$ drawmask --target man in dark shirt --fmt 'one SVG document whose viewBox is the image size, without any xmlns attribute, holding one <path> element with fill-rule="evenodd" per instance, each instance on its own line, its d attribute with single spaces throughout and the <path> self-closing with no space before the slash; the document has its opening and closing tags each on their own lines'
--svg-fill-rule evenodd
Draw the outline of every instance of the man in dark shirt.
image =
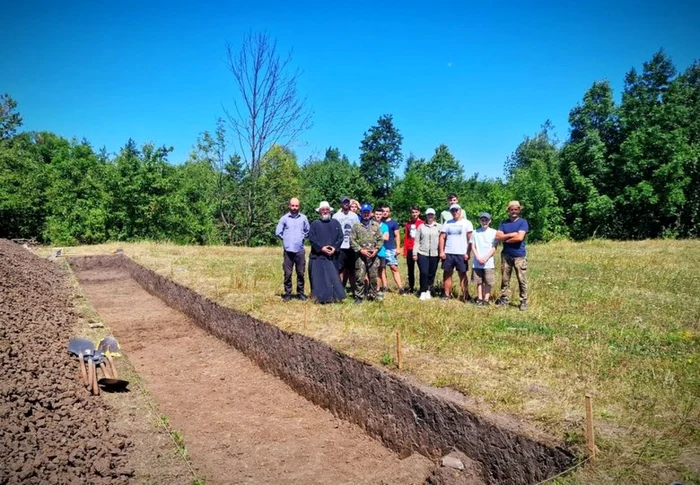
<svg viewBox="0 0 700 485">
<path fill-rule="evenodd" d="M 514 200 L 509 203 L 507 207 L 509 219 L 501 223 L 496 234 L 496 239 L 503 244 L 501 267 L 502 271 L 501 296 L 496 302 L 497 305 L 505 306 L 509 305 L 510 285 L 510 279 L 514 269 L 519 284 L 520 298 L 519 308 L 523 311 L 527 309 L 528 288 L 527 279 L 527 266 L 525 238 L 529 228 L 528 222 L 520 217 L 522 207 L 519 202 Z"/>
<path fill-rule="evenodd" d="M 386 264 L 390 269 L 394 280 L 398 288 L 399 294 L 406 294 L 406 291 L 403 287 L 398 266 L 398 257 L 401 250 L 400 227 L 398 223 L 392 219 L 391 208 L 387 205 L 383 205 L 382 208 L 384 212 L 383 220 L 389 230 L 389 239 L 384 244 L 386 251 Z M 383 291 L 389 291 L 386 287 Z"/>
</svg>

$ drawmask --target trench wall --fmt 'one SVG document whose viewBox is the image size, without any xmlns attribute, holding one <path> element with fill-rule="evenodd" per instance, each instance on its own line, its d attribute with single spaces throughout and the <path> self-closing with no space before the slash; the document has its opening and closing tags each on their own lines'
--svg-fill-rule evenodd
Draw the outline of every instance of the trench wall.
<svg viewBox="0 0 700 485">
<path fill-rule="evenodd" d="M 73 257 L 68 260 L 75 270 L 118 267 L 124 269 L 149 292 L 188 316 L 204 329 L 233 346 L 255 362 L 264 370 L 279 377 L 302 396 L 342 418 L 359 425 L 369 434 L 382 440 L 386 446 L 399 452 L 417 452 L 434 459 L 456 448 L 481 464 L 485 478 L 491 483 L 531 484 L 563 471 L 574 463 L 573 455 L 563 447 L 541 442 L 500 427 L 483 417 L 471 413 L 457 404 L 430 394 L 384 371 L 340 353 L 324 343 L 302 335 L 288 332 L 238 311 L 221 306 L 205 297 L 142 266 L 122 255 Z"/>
</svg>

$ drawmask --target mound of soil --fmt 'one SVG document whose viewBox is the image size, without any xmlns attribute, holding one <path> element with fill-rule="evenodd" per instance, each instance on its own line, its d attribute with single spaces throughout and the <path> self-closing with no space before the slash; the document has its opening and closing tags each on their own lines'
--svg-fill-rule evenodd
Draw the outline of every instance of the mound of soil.
<svg viewBox="0 0 700 485">
<path fill-rule="evenodd" d="M 79 380 L 77 362 L 67 354 L 66 346 L 76 322 L 77 317 L 72 306 L 65 273 L 54 264 L 38 257 L 21 246 L 6 240 L 0 240 L 0 483 L 73 483 L 110 484 L 127 483 L 135 472 L 128 465 L 128 454 L 132 446 L 127 437 L 110 429 L 110 414 L 102 399 L 90 395 Z"/>
</svg>

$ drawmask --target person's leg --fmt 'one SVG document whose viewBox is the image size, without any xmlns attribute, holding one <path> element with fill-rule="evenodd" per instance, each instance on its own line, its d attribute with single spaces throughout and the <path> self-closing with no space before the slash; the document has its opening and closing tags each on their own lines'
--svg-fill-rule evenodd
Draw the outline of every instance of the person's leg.
<svg viewBox="0 0 700 485">
<path fill-rule="evenodd" d="M 368 299 L 375 299 L 377 296 L 377 283 L 378 279 L 379 257 L 375 257 L 367 260 L 367 271 L 369 276 L 369 280 Z"/>
<path fill-rule="evenodd" d="M 421 254 L 418 254 L 419 281 L 420 283 L 419 291 L 422 293 L 429 291 L 429 258 Z"/>
<path fill-rule="evenodd" d="M 484 269 L 483 288 L 483 299 L 488 305 L 490 300 L 492 287 L 494 286 L 495 282 L 495 270 L 490 268 L 488 269 Z"/>
<path fill-rule="evenodd" d="M 407 250 L 406 262 L 407 268 L 408 285 L 409 291 L 414 292 L 415 290 L 415 262 L 413 258 L 413 250 Z"/>
<path fill-rule="evenodd" d="M 284 279 L 283 283 L 284 287 L 284 295 L 286 296 L 292 294 L 292 274 L 294 262 L 294 257 L 296 253 L 288 252 L 283 250 L 283 269 Z"/>
<path fill-rule="evenodd" d="M 349 279 L 351 289 L 355 287 L 356 276 L 354 270 L 355 266 L 355 262 L 357 258 L 357 254 L 351 248 L 347 249 L 346 257 L 348 261 L 345 266 L 346 268 L 347 279 Z M 345 286 L 345 283 L 342 284 Z"/>
<path fill-rule="evenodd" d="M 472 282 L 476 284 L 477 292 L 477 303 L 483 302 L 483 281 L 482 274 L 483 270 L 472 267 Z"/>
<path fill-rule="evenodd" d="M 435 283 L 435 278 L 439 264 L 440 260 L 438 256 L 433 256 L 428 258 L 428 290 L 429 292 L 433 290 Z"/>
<path fill-rule="evenodd" d="M 347 283 L 349 276 L 347 254 L 346 249 L 340 249 L 338 255 L 338 270 L 342 285 L 345 287 Z"/>
<path fill-rule="evenodd" d="M 469 294 L 467 272 L 465 271 L 458 271 L 459 278 L 460 284 L 460 289 L 462 294 L 465 301 L 469 301 Z"/>
<path fill-rule="evenodd" d="M 528 292 L 527 273 L 527 261 L 525 257 L 521 258 L 514 258 L 514 266 L 516 277 L 518 281 L 519 285 L 520 300 L 521 304 L 521 310 L 527 307 Z M 525 305 L 522 303 L 525 302 Z"/>
<path fill-rule="evenodd" d="M 367 268 L 364 256 L 359 256 L 356 260 L 355 273 L 356 281 L 354 293 L 355 300 L 362 300 L 366 298 L 368 289 L 367 287 L 368 285 L 365 279 L 367 275 Z"/>
<path fill-rule="evenodd" d="M 305 254 L 305 250 L 303 249 L 295 254 L 295 267 L 297 279 L 297 288 L 296 288 L 298 296 L 304 295 L 305 275 L 305 269 L 306 263 Z"/>
<path fill-rule="evenodd" d="M 450 298 L 452 295 L 452 280 L 453 270 L 443 270 L 443 278 L 444 296 Z"/>
<path fill-rule="evenodd" d="M 513 262 L 513 258 L 507 255 L 502 255 L 501 269 L 502 275 L 501 288 L 500 292 L 500 296 L 498 300 L 501 304 L 505 304 L 509 301 L 510 291 L 509 284 L 510 286 L 510 280 L 513 268 L 512 264 Z"/>
</svg>

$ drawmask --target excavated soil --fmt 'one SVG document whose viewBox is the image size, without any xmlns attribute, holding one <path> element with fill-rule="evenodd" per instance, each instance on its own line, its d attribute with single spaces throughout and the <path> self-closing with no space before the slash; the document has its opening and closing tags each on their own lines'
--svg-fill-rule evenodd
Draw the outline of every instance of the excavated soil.
<svg viewBox="0 0 700 485">
<path fill-rule="evenodd" d="M 399 484 L 424 483 L 434 467 L 433 462 L 417 453 L 404 459 L 364 433 L 360 427 L 339 419 L 329 412 L 303 398 L 278 378 L 266 373 L 239 352 L 202 329 L 189 318 L 148 293 L 123 269 L 117 268 L 75 270 L 84 293 L 113 332 L 174 428 L 182 431 L 186 448 L 198 473 L 210 483 L 281 483 L 327 484 L 394 483 Z"/>
<path fill-rule="evenodd" d="M 78 364 L 67 355 L 66 347 L 77 319 L 73 308 L 66 275 L 56 265 L 37 257 L 22 247 L 6 240 L 0 240 L 0 483 L 55 484 L 115 484 L 128 483 L 135 472 L 127 462 L 133 445 L 126 435 L 113 431 L 108 406 L 99 398 L 90 396 L 77 376 Z"/>
</svg>

